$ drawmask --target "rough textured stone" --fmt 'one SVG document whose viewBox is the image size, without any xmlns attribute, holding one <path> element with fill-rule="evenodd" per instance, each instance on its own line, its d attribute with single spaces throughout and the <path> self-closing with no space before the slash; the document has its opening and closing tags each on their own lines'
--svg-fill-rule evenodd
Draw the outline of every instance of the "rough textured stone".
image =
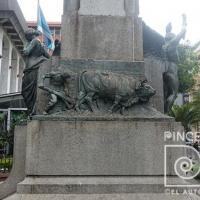
<svg viewBox="0 0 200 200">
<path fill-rule="evenodd" d="M 31 195 L 26 194 L 22 195 L 20 194 L 16 194 L 4 200 L 6 200 L 52 200 L 131 200 L 161 200 L 159 199 L 166 200 L 197 200 L 200 198 L 194 195 L 178 195 L 158 194 L 154 194 L 150 193 L 152 194 L 99 194 L 87 195 L 89 194 L 83 195 L 74 195 L 54 194 L 39 194 Z"/>
<path fill-rule="evenodd" d="M 142 20 L 143 19 L 135 17 L 137 18 L 134 18 L 134 60 L 137 61 L 143 61 L 143 36 L 142 38 L 143 32 Z"/>
<path fill-rule="evenodd" d="M 122 0 L 118 1 L 110 0 L 96 1 L 98 0 L 81 0 L 81 6 L 77 14 L 78 6 L 78 1 L 75 5 L 66 0 L 66 5 L 70 4 L 68 8 L 65 8 L 64 14 L 62 20 L 62 36 L 63 34 L 62 41 L 61 54 L 62 58 L 73 59 L 85 59 L 108 60 L 137 61 L 142 61 L 143 59 L 142 23 L 142 20 L 138 16 L 138 1 Z M 77 12 L 67 11 L 69 10 L 74 10 Z"/>
<path fill-rule="evenodd" d="M 100 15 L 117 16 L 125 16 L 124 4 L 124 0 L 87 0 L 80 0 L 80 7 L 79 14 L 82 15 Z"/>
<path fill-rule="evenodd" d="M 124 4 L 125 2 L 125 7 L 126 15 L 130 16 L 139 15 L 139 0 L 125 0 Z"/>
<path fill-rule="evenodd" d="M 17 188 L 17 184 L 22 181 L 25 177 L 25 165 L 26 143 L 26 139 L 27 127 L 25 126 L 19 126 L 15 128 L 14 148 L 14 158 L 12 170 L 7 180 L 4 182 L 0 184 L 0 199 L 2 199 L 7 196 L 12 194 L 12 193 L 16 192 Z"/>
<path fill-rule="evenodd" d="M 124 118 L 113 118 L 111 121 L 106 118 L 87 118 L 87 120 L 78 117 L 72 118 L 68 117 L 67 119 L 59 117 L 53 121 L 50 119 L 42 121 L 40 120 L 33 120 L 28 125 L 28 131 L 26 163 L 26 175 L 83 175 L 141 175 L 164 175 L 164 165 L 163 161 L 164 155 L 164 140 L 163 135 L 165 130 L 176 130 L 176 124 L 167 118 L 161 121 L 158 119 L 155 121 L 140 118 L 135 121 L 134 117 Z M 167 174 L 174 174 L 173 169 L 169 163 Z M 170 161 L 174 160 L 171 156 Z"/>
<path fill-rule="evenodd" d="M 134 61 L 134 30 L 133 21 L 131 17 L 125 17 L 103 16 L 88 16 L 64 15 L 62 22 L 62 34 L 66 36 L 62 40 L 62 49 L 61 54 L 62 58 L 73 59 L 86 59 L 109 60 Z"/>
<path fill-rule="evenodd" d="M 68 12 L 74 12 L 79 10 L 80 6 L 80 0 L 64 0 L 64 6 L 63 13 L 66 14 Z"/>
<path fill-rule="evenodd" d="M 116 15 L 123 14 L 124 16 L 124 8 L 127 16 L 131 16 L 138 15 L 139 13 L 139 0 L 123 0 L 117 1 L 111 0 L 103 2 L 104 1 L 91 0 L 93 1 L 85 0 L 64 0 L 64 14 L 78 11 L 80 7 L 80 2 L 81 4 L 81 11 L 87 11 L 87 13 L 94 13 L 94 6 L 99 11 L 103 11 L 100 13 L 109 14 L 107 13 L 118 14 Z M 119 13 L 119 11 L 118 6 L 120 9 L 121 13 Z M 117 8 L 117 10 L 115 11 L 114 12 L 114 8 Z M 88 9 L 92 7 L 92 11 Z M 106 4 L 104 5 L 102 3 L 102 2 Z M 85 5 L 82 3 L 86 3 Z M 99 5 L 100 3 L 101 7 Z M 117 3 L 117 7 L 116 6 Z"/>
<path fill-rule="evenodd" d="M 166 188 L 164 186 L 164 177 L 154 176 L 150 176 L 146 177 L 142 176 L 116 177 L 102 176 L 77 177 L 69 176 L 71 177 L 65 176 L 60 177 L 54 176 L 48 176 L 42 177 L 39 176 L 35 177 L 35 176 L 31 177 L 29 176 L 22 182 L 18 185 L 17 190 L 18 194 L 106 194 L 129 193 L 164 193 Z M 174 183 L 180 181 L 177 177 L 170 177 Z M 184 189 L 177 188 L 177 190 L 181 193 Z"/>
<path fill-rule="evenodd" d="M 67 69 L 71 70 L 77 73 L 86 70 L 96 70 L 109 71 L 115 73 L 121 73 L 126 75 L 130 75 L 136 77 L 144 78 L 145 71 L 144 66 L 144 62 L 136 62 L 118 61 L 112 60 L 108 61 L 98 60 L 89 59 L 91 60 L 79 59 L 74 60 L 72 59 L 64 59 L 60 61 L 60 64 L 58 63 L 60 69 L 64 70 Z"/>
<path fill-rule="evenodd" d="M 163 74 L 165 70 L 165 64 L 162 60 L 157 58 L 153 56 L 146 56 L 144 60 L 145 66 L 145 74 L 150 85 L 152 85 L 152 87 L 156 89 L 156 93 L 154 97 L 153 97 L 151 101 L 153 105 L 154 108 L 163 113 L 164 113 L 164 102 L 163 83 Z"/>
</svg>

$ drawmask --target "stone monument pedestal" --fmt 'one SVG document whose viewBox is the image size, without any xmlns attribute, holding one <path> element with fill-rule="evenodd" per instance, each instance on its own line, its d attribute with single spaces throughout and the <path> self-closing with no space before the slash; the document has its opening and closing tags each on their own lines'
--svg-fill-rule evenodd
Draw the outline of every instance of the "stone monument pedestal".
<svg viewBox="0 0 200 200">
<path fill-rule="evenodd" d="M 110 76 L 106 79 L 97 79 L 104 83 L 88 89 L 91 93 L 99 87 L 100 91 L 97 96 L 87 96 L 86 105 L 99 98 L 100 104 L 94 112 L 76 112 L 72 109 L 48 116 L 40 115 L 47 103 L 46 93 L 39 92 L 37 103 L 37 113 L 27 125 L 26 162 L 26 179 L 17 185 L 17 194 L 6 199 L 9 200 L 87 200 L 147 200 L 166 200 L 173 199 L 170 195 L 165 195 L 164 176 L 170 176 L 170 183 L 177 183 L 174 167 L 174 161 L 179 157 L 184 155 L 184 151 L 169 151 L 166 155 L 166 166 L 164 165 L 165 155 L 165 144 L 164 135 L 165 131 L 175 132 L 182 131 L 182 127 L 171 118 L 160 113 L 154 109 L 147 103 L 149 98 L 156 92 L 151 86 L 146 84 L 143 58 L 142 21 L 139 16 L 138 0 L 65 0 L 62 22 L 61 60 L 55 60 L 54 65 L 50 70 L 58 70 L 62 73 L 68 71 L 72 72 L 71 81 L 67 87 L 69 96 L 73 96 L 75 100 L 79 100 L 77 94 L 82 92 L 86 97 L 86 89 L 81 91 L 79 84 L 86 88 L 86 84 L 80 78 L 80 72 L 85 71 L 98 70 L 105 74 L 114 73 L 119 74 Z M 122 94 L 121 106 L 128 107 L 124 115 L 108 113 L 108 107 L 117 104 L 117 99 Z M 183 200 L 190 199 L 187 195 L 181 195 L 175 198 Z M 40 80 L 47 70 L 47 65 L 40 74 Z M 111 92 L 115 98 L 110 102 L 105 100 L 110 97 Z M 110 87 L 110 80 L 114 80 L 115 87 Z M 103 88 L 107 88 L 106 81 L 110 90 L 105 92 Z M 141 102 L 143 95 L 148 95 Z M 135 81 L 139 81 L 138 86 Z M 139 90 L 141 94 L 137 95 Z"/>
<path fill-rule="evenodd" d="M 164 195 L 165 190 L 164 183 L 164 131 L 181 131 L 182 127 L 171 118 L 167 117 L 148 107 L 136 106 L 134 116 L 129 116 L 113 115 L 103 116 L 86 113 L 79 116 L 73 112 L 70 117 L 57 115 L 51 116 L 36 116 L 28 123 L 27 128 L 26 161 L 26 179 L 17 185 L 17 194 L 6 199 L 10 200 L 14 199 L 19 200 L 30 200 L 43 199 L 48 200 L 79 199 L 83 200 L 88 199 L 111 199 L 115 200 L 120 199 L 167 199 L 171 199 L 171 196 Z M 177 154 L 173 151 L 168 154 L 167 159 L 168 164 L 166 170 L 172 182 L 177 181 L 173 167 L 173 161 Z M 181 195 L 181 199 L 188 199 L 187 196 Z"/>
</svg>

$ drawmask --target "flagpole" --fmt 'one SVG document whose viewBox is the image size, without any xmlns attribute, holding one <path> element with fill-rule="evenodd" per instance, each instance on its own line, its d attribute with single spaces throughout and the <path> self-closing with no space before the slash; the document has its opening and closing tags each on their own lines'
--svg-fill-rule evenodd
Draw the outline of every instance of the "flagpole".
<svg viewBox="0 0 200 200">
<path fill-rule="evenodd" d="M 40 1 L 38 0 L 37 1 L 37 26 L 38 26 L 39 14 L 39 5 Z M 37 27 L 37 28 L 38 28 L 39 27 Z"/>
<path fill-rule="evenodd" d="M 39 13 L 39 8 L 40 0 L 38 0 L 37 3 L 37 19 L 38 21 Z"/>
</svg>

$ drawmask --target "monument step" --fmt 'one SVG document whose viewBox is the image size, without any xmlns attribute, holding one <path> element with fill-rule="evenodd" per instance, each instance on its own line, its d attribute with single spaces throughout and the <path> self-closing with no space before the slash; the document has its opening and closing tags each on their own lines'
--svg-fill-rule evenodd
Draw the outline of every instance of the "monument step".
<svg viewBox="0 0 200 200">
<path fill-rule="evenodd" d="M 20 194 L 15 194 L 3 200 L 161 200 L 159 199 L 166 200 L 199 200 L 199 197 L 192 195 L 175 195 L 173 196 L 165 194 L 91 194 L 87 195 L 89 194 L 82 195 L 84 194 L 79 195 L 55 194 L 28 194 L 24 195 Z"/>
<path fill-rule="evenodd" d="M 69 177 L 57 177 L 51 176 L 53 177 L 44 176 L 46 177 L 28 177 L 22 182 L 18 184 L 17 191 L 20 194 L 102 194 L 125 193 L 162 193 L 165 191 L 164 182 L 164 177 L 127 177 Z M 175 182 L 177 178 L 172 178 Z"/>
</svg>

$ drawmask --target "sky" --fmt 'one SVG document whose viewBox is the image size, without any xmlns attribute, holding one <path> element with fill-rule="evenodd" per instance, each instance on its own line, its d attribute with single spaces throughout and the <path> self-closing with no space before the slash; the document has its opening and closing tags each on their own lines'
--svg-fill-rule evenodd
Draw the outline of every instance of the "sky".
<svg viewBox="0 0 200 200">
<path fill-rule="evenodd" d="M 182 22 L 182 15 L 184 12 L 187 16 L 187 31 L 186 40 L 188 40 L 192 43 L 198 42 L 200 39 L 200 0 L 140 0 L 140 16 L 146 24 L 159 33 L 164 36 L 165 34 L 165 28 L 168 23 L 172 21 L 173 28 L 173 32 L 177 34 L 180 31 Z M 63 5 L 63 0 L 40 0 L 41 6 L 47 21 L 56 22 L 60 22 L 62 13 Z M 17 0 L 27 21 L 36 21 L 37 15 L 37 0 Z"/>
</svg>

